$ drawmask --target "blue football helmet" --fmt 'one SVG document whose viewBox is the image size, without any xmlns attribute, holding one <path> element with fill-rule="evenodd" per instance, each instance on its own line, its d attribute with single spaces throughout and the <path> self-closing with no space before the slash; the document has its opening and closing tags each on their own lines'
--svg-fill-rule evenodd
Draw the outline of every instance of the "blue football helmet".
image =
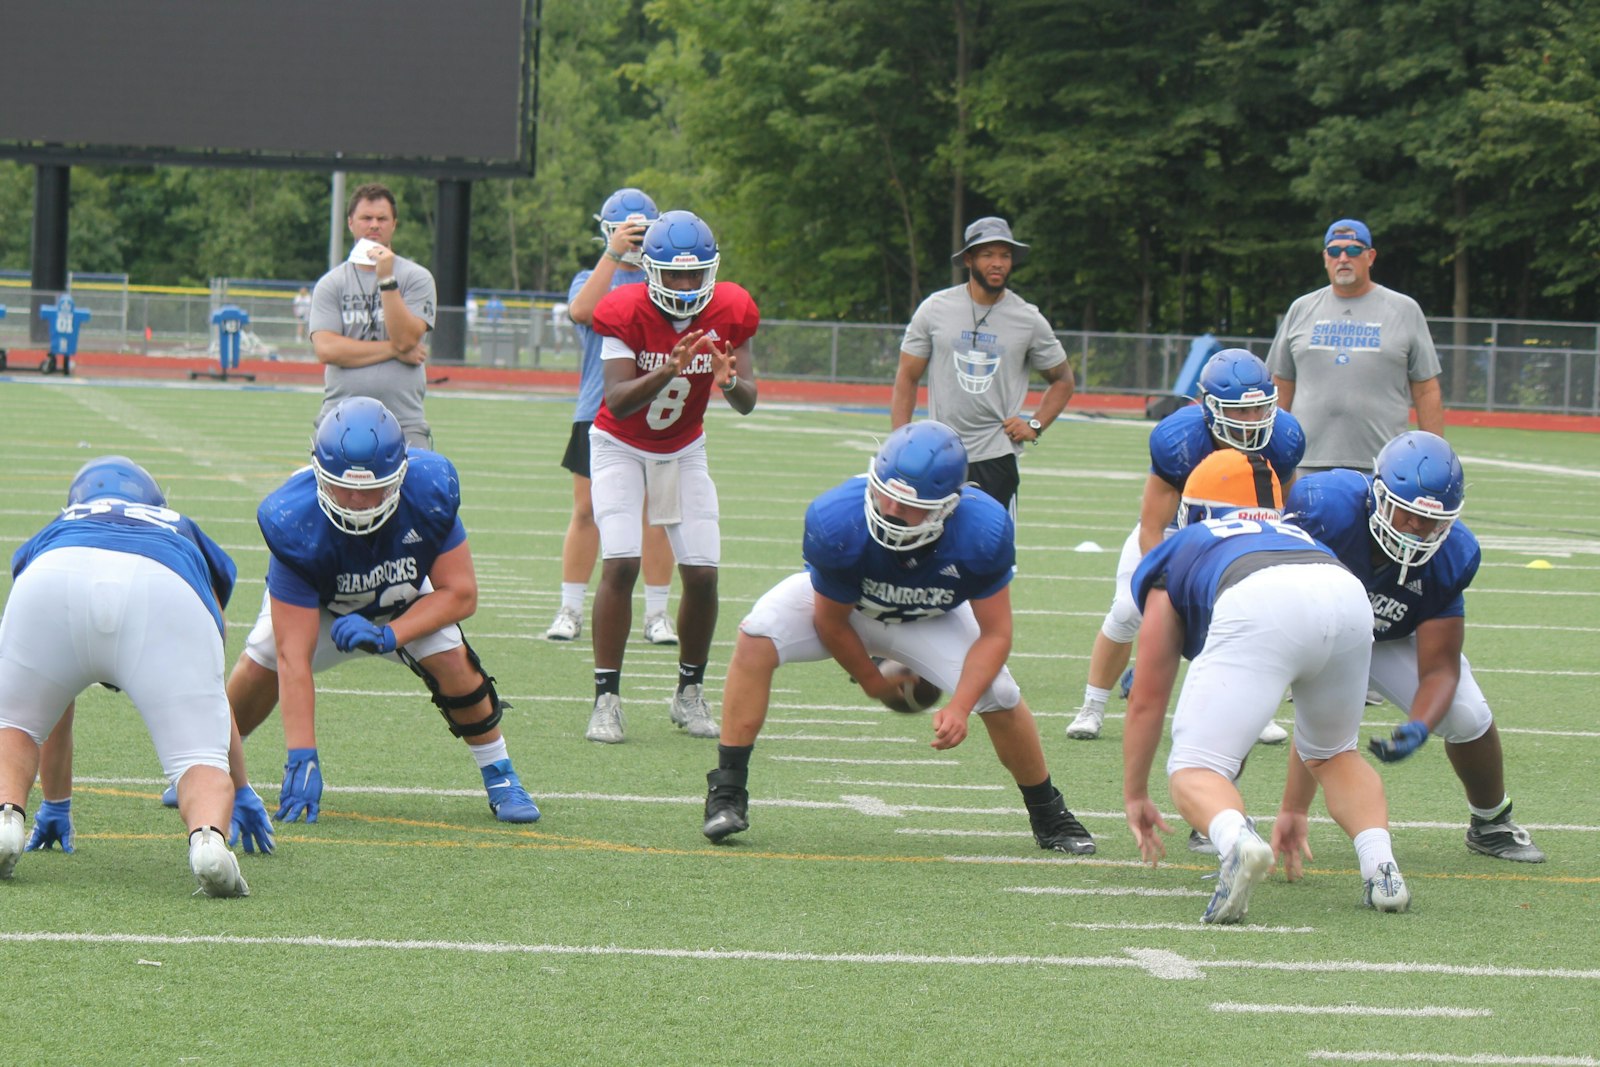
<svg viewBox="0 0 1600 1067">
<path fill-rule="evenodd" d="M 688 319 L 699 313 L 712 299 L 719 256 L 717 244 L 709 226 L 697 216 L 686 210 L 672 210 L 663 214 L 652 223 L 645 233 L 641 251 L 651 301 L 674 319 Z M 668 273 L 693 275 L 694 289 L 677 289 L 666 284 L 665 277 Z"/>
<path fill-rule="evenodd" d="M 1277 390 L 1265 362 L 1245 349 L 1225 349 L 1214 354 L 1203 367 L 1199 379 L 1204 417 L 1214 437 L 1223 444 L 1247 452 L 1261 451 L 1270 440 L 1277 409 Z"/>
<path fill-rule="evenodd" d="M 869 534 L 878 544 L 895 551 L 909 551 L 929 544 L 941 537 L 944 524 L 959 502 L 968 467 L 965 447 L 951 428 L 933 420 L 903 425 L 888 436 L 869 466 L 865 510 Z M 884 514 L 882 497 L 893 503 L 925 512 L 920 521 L 913 523 L 904 517 Z"/>
<path fill-rule="evenodd" d="M 1369 499 L 1369 530 L 1384 553 L 1401 567 L 1399 579 L 1403 583 L 1409 569 L 1427 563 L 1443 544 L 1463 508 L 1465 487 L 1463 467 L 1450 445 L 1440 436 L 1421 430 L 1402 433 L 1384 446 L 1376 459 Z M 1420 529 L 1402 533 L 1395 521 L 1403 512 L 1411 517 L 1406 524 L 1415 526 L 1415 519 L 1425 520 Z"/>
<path fill-rule="evenodd" d="M 322 511 L 337 528 L 350 534 L 369 534 L 382 526 L 396 512 L 408 463 L 406 438 L 396 419 L 380 401 L 367 397 L 353 397 L 343 400 L 328 412 L 313 434 L 312 457 L 317 483 L 317 499 Z M 368 507 L 357 507 L 339 501 L 334 490 L 383 490 L 382 497 Z"/>
<path fill-rule="evenodd" d="M 605 200 L 600 212 L 593 217 L 599 222 L 603 241 L 608 243 L 614 231 L 621 225 L 638 222 L 648 223 L 658 218 L 660 213 L 654 201 L 646 194 L 636 188 L 629 187 L 616 190 Z M 638 269 L 642 262 L 642 255 L 638 248 L 623 254 L 623 263 L 633 269 Z"/>
<path fill-rule="evenodd" d="M 118 455 L 108 455 L 93 459 L 84 464 L 74 476 L 68 491 L 68 506 L 104 499 L 162 507 L 166 507 L 166 498 L 154 479 L 145 469 L 126 457 Z"/>
</svg>

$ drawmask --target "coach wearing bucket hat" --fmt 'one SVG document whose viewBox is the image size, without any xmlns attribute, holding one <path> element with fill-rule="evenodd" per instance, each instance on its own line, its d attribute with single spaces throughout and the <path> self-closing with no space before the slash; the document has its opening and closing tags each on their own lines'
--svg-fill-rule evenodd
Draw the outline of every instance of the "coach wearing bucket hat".
<svg viewBox="0 0 1600 1067">
<path fill-rule="evenodd" d="M 920 384 L 926 374 L 930 417 L 951 427 L 960 437 L 968 454 L 968 479 L 1006 506 L 1015 518 L 1019 483 L 1018 456 L 1025 444 L 1035 443 L 1070 401 L 1075 383 L 1063 347 L 1039 309 L 1007 286 L 1012 268 L 1022 262 L 1030 246 L 1015 239 L 1007 220 L 991 216 L 977 219 L 966 228 L 963 245 L 951 258 L 967 268 L 967 282 L 932 294 L 917 308 L 904 335 L 891 402 L 891 428 L 911 422 Z M 1024 415 L 1030 375 L 1036 370 L 1048 385 L 1036 411 Z"/>
<path fill-rule="evenodd" d="M 1347 467 L 1369 473 L 1379 451 L 1394 437 L 1407 430 L 1410 409 L 1415 409 L 1419 429 L 1443 436 L 1444 422 L 1439 359 L 1424 315 L 1415 299 L 1375 283 L 1370 275 L 1378 254 L 1369 227 L 1361 220 L 1346 218 L 1334 221 L 1325 232 L 1320 253 L 1330 284 L 1296 299 L 1284 317 L 1267 356 L 1281 409 L 1293 412 L 1304 428 L 1307 444 L 1298 474 Z"/>
</svg>

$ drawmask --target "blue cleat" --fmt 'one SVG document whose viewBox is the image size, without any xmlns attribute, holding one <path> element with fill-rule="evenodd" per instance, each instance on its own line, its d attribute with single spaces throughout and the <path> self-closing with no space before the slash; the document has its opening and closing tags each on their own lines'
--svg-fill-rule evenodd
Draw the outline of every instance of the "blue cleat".
<svg viewBox="0 0 1600 1067">
<path fill-rule="evenodd" d="M 514 823 L 531 823 L 539 820 L 541 813 L 513 770 L 510 759 L 498 761 L 481 769 L 491 810 L 499 821 Z"/>
<path fill-rule="evenodd" d="M 166 807 L 173 808 L 178 808 L 177 787 L 175 782 L 169 784 L 161 796 L 161 804 Z"/>
<path fill-rule="evenodd" d="M 1265 879 L 1272 869 L 1274 857 L 1270 846 L 1260 838 L 1252 828 L 1246 827 L 1241 833 L 1232 850 L 1221 862 L 1216 889 L 1201 921 L 1210 924 L 1231 924 L 1239 922 L 1246 914 L 1251 893 L 1256 884 Z"/>
<path fill-rule="evenodd" d="M 1119 692 L 1122 699 L 1126 700 L 1129 695 L 1133 681 L 1134 669 L 1130 666 L 1123 674 L 1119 681 Z"/>
</svg>

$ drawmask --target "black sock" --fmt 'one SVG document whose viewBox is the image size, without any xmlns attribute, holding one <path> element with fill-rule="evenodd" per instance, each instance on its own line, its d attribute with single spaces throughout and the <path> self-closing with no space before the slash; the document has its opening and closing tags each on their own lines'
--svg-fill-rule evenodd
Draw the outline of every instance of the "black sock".
<svg viewBox="0 0 1600 1067">
<path fill-rule="evenodd" d="M 680 691 L 688 685 L 702 685 L 706 665 L 691 665 L 680 662 L 678 666 L 678 687 Z"/>
<path fill-rule="evenodd" d="M 724 770 L 747 771 L 754 745 L 740 746 L 729 746 L 718 743 L 718 770 Z"/>
<path fill-rule="evenodd" d="M 1041 783 L 1031 786 L 1018 785 L 1026 806 L 1030 808 L 1042 807 L 1053 802 L 1056 790 L 1051 779 L 1048 775 Z"/>
<path fill-rule="evenodd" d="M 614 695 L 620 695 L 620 669 L 602 669 L 596 668 L 594 672 L 595 692 L 596 697 L 607 694 Z"/>
</svg>

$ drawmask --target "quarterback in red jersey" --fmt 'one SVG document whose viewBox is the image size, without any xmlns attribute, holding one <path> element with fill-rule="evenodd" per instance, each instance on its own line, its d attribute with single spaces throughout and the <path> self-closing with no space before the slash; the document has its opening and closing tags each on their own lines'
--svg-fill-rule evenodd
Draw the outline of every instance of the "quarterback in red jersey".
<svg viewBox="0 0 1600 1067">
<path fill-rule="evenodd" d="M 758 394 L 749 344 L 759 325 L 759 311 L 747 291 L 734 283 L 715 281 L 719 254 L 711 228 L 689 211 L 668 211 L 648 226 L 641 248 L 647 285 L 612 289 L 594 310 L 592 328 L 602 339 L 604 399 L 590 431 L 591 496 L 603 563 L 594 609 L 595 700 L 585 737 L 593 741 L 615 744 L 626 739 L 620 699 L 620 675 L 641 554 L 641 514 L 667 531 L 683 582 L 678 622 L 680 656 L 678 685 L 669 712 L 671 720 L 697 738 L 717 738 L 720 732 L 703 698 L 703 677 L 717 618 L 717 568 L 720 561 L 719 507 L 706 459 L 703 417 L 714 390 L 742 415 L 754 410 Z"/>
</svg>

